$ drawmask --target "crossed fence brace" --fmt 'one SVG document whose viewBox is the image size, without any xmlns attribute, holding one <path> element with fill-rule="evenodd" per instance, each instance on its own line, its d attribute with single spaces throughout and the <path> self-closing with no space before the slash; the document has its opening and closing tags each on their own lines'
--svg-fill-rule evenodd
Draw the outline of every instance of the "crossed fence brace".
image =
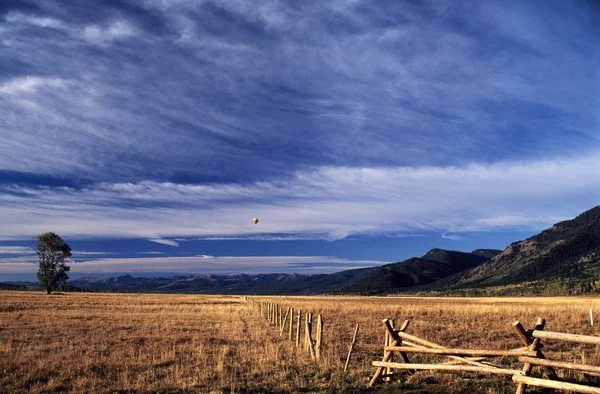
<svg viewBox="0 0 600 394">
<path fill-rule="evenodd" d="M 518 384 L 516 394 L 524 394 L 528 385 L 585 393 L 600 394 L 600 388 L 587 385 L 564 382 L 559 379 L 554 368 L 560 368 L 572 370 L 593 376 L 600 376 L 600 367 L 591 365 L 559 361 L 548 360 L 542 351 L 541 339 L 561 340 L 572 342 L 600 345 L 600 337 L 569 334 L 544 331 L 546 320 L 539 318 L 533 330 L 526 330 L 519 321 L 515 321 L 511 326 L 519 337 L 524 346 L 513 350 L 473 349 L 459 349 L 446 347 L 410 334 L 406 333 L 410 322 L 406 319 L 399 329 L 394 329 L 392 321 L 384 318 L 383 322 L 386 332 L 386 339 L 383 360 L 371 363 L 378 368 L 370 381 L 369 388 L 383 378 L 387 380 L 391 377 L 393 369 L 400 369 L 414 372 L 418 370 L 433 370 L 455 372 L 474 372 L 505 375 L 512 375 L 512 380 Z M 412 353 L 433 354 L 448 357 L 450 361 L 434 364 L 412 364 L 407 355 Z M 496 357 L 517 357 L 519 362 L 523 363 L 523 367 L 519 370 L 491 363 L 490 359 Z M 530 376 L 534 366 L 539 367 L 545 379 Z M 398 353 L 402 362 L 394 362 L 394 353 Z"/>
</svg>

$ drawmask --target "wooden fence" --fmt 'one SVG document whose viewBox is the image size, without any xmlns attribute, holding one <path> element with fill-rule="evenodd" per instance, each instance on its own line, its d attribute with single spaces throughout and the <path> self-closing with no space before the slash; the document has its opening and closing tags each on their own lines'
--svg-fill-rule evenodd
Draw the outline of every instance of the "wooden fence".
<svg viewBox="0 0 600 394">
<path fill-rule="evenodd" d="M 321 358 L 323 331 L 323 319 L 321 314 L 317 314 L 315 330 L 313 330 L 313 313 L 308 312 L 303 315 L 302 311 L 291 306 L 284 308 L 276 303 L 250 300 L 255 312 L 266 319 L 273 326 L 278 327 L 280 337 L 285 337 L 290 341 L 295 342 L 296 347 L 300 348 L 303 333 L 303 348 L 314 360 L 320 360 Z M 302 323 L 304 315 L 304 325 Z"/>
<path fill-rule="evenodd" d="M 539 318 L 533 330 L 526 330 L 519 321 L 515 321 L 512 326 L 524 347 L 509 350 L 485 349 L 463 349 L 449 348 L 406 333 L 410 321 L 405 321 L 399 329 L 394 329 L 393 322 L 385 318 L 383 322 L 386 332 L 383 360 L 372 363 L 377 369 L 369 384 L 371 387 L 382 379 L 389 380 L 393 375 L 394 368 L 413 372 L 419 370 L 432 370 L 452 372 L 473 372 L 506 375 L 511 375 L 514 382 L 518 384 L 516 394 L 524 394 L 528 385 L 582 393 L 600 394 L 600 387 L 562 381 L 557 375 L 554 368 L 565 369 L 596 377 L 600 376 L 600 366 L 561 361 L 548 360 L 542 350 L 541 339 L 600 345 L 600 337 L 544 331 L 545 320 Z M 416 364 L 410 362 L 409 355 L 415 353 L 443 356 L 451 360 L 435 364 Z M 510 365 L 493 364 L 491 359 L 502 356 L 502 361 L 514 361 L 510 364 L 521 363 L 523 368 L 516 369 Z M 532 376 L 534 366 L 541 371 L 538 377 Z M 397 354 L 400 362 L 394 362 L 394 354 Z"/>
</svg>

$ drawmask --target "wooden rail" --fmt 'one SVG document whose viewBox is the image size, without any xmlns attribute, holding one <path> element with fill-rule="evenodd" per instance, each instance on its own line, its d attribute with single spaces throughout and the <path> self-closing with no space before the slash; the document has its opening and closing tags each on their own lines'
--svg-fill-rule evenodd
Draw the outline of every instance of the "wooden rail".
<svg viewBox="0 0 600 394">
<path fill-rule="evenodd" d="M 369 384 L 372 388 L 383 376 L 388 380 L 393 374 L 392 369 L 415 371 L 422 370 L 453 372 L 471 372 L 504 375 L 512 375 L 512 381 L 518 384 L 515 394 L 524 394 L 528 385 L 582 393 L 591 393 L 600 394 L 600 387 L 594 387 L 588 384 L 584 384 L 561 381 L 553 368 L 565 369 L 593 376 L 600 376 L 600 366 L 547 359 L 542 350 L 541 340 L 546 339 L 600 345 L 600 337 L 544 331 L 545 320 L 539 318 L 533 330 L 526 330 L 518 320 L 511 325 L 525 347 L 510 350 L 490 349 L 464 349 L 448 348 L 405 332 L 410 322 L 406 321 L 400 330 L 394 330 L 390 321 L 386 319 L 382 321 L 386 334 L 383 360 L 371 362 L 377 369 Z M 416 353 L 442 356 L 453 360 L 436 364 L 420 363 L 411 363 L 407 355 Z M 515 358 L 511 364 L 518 362 L 523 364 L 522 369 L 518 370 L 508 366 L 492 364 L 488 360 L 495 357 L 502 357 L 502 362 Z M 545 378 L 531 376 L 535 366 Z M 399 353 L 403 362 L 393 362 L 393 353 Z"/>
<path fill-rule="evenodd" d="M 546 388 L 552 388 L 558 390 L 570 391 L 574 392 L 583 393 L 600 394 L 600 388 L 571 383 L 530 377 L 519 374 L 515 374 L 512 378 L 513 381 L 522 384 L 536 386 Z"/>
<path fill-rule="evenodd" d="M 534 338 L 547 339 L 551 339 L 572 342 L 600 345 L 600 337 L 596 337 L 590 336 L 580 335 L 564 333 L 543 331 L 534 330 L 530 335 Z"/>
</svg>

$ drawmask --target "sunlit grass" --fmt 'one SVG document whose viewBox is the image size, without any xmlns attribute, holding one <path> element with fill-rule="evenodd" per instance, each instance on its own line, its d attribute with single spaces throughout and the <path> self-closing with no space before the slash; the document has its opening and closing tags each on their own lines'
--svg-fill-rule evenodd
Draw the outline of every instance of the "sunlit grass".
<svg viewBox="0 0 600 394">
<path fill-rule="evenodd" d="M 381 323 L 382 318 L 393 318 L 399 323 L 406 318 L 412 321 L 408 332 L 447 346 L 504 349 L 522 346 L 509 325 L 518 318 L 529 329 L 539 316 L 547 319 L 547 330 L 596 335 L 598 330 L 589 323 L 589 308 L 600 304 L 594 298 L 498 298 L 276 297 L 264 298 L 229 296 L 75 293 L 48 296 L 39 292 L 16 292 L 0 291 L 0 391 L 10 393 L 85 392 L 336 392 L 363 390 L 374 369 L 371 362 L 382 357 L 384 333 Z M 252 300 L 277 302 L 283 307 L 292 306 L 306 312 L 321 313 L 324 318 L 323 350 L 321 363 L 314 363 L 303 349 L 279 336 L 279 330 L 271 326 L 252 309 Z M 467 383 L 471 392 L 513 392 L 514 387 L 509 378 L 487 378 L 470 381 L 468 375 L 459 380 L 456 375 L 420 373 L 413 377 L 405 376 L 409 387 L 427 389 L 423 382 L 449 384 L 448 389 L 459 393 Z M 600 358 L 595 347 L 547 343 L 544 352 L 564 360 L 585 361 L 598 365 Z M 348 375 L 341 373 L 354 328 L 358 322 L 361 327 Z M 377 390 L 386 390 L 385 384 Z"/>
</svg>

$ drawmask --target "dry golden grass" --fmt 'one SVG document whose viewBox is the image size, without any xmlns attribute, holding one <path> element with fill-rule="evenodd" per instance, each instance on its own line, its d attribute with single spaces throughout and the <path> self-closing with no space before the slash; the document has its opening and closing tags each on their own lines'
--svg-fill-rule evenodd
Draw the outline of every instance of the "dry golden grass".
<svg viewBox="0 0 600 394">
<path fill-rule="evenodd" d="M 589 308 L 599 302 L 591 298 L 508 298 L 310 297 L 248 297 L 249 300 L 278 302 L 282 307 L 292 306 L 306 312 L 321 313 L 325 319 L 323 357 L 320 363 L 314 363 L 305 352 L 279 336 L 279 329 L 270 325 L 253 310 L 251 303 L 238 296 L 71 293 L 48 296 L 40 292 L 20 292 L 2 291 L 0 295 L 0 391 L 8 393 L 86 392 L 111 393 L 196 393 L 225 392 L 229 393 L 368 392 L 364 387 L 374 370 L 370 361 L 381 359 L 384 334 L 381 319 L 412 320 L 408 332 L 450 347 L 507 349 L 522 346 L 509 325 L 517 318 L 529 329 L 539 316 L 547 319 L 546 330 L 596 335 L 599 330 L 589 324 Z M 439 392 L 505 393 L 515 391 L 510 378 L 421 372 L 413 376 L 403 375 L 402 386 L 412 393 Z M 595 347 L 547 342 L 543 351 L 555 358 L 600 365 L 600 355 Z M 360 323 L 359 335 L 348 375 L 341 372 L 355 324 Z M 399 387 L 400 383 L 377 385 L 376 392 L 391 392 Z"/>
</svg>

